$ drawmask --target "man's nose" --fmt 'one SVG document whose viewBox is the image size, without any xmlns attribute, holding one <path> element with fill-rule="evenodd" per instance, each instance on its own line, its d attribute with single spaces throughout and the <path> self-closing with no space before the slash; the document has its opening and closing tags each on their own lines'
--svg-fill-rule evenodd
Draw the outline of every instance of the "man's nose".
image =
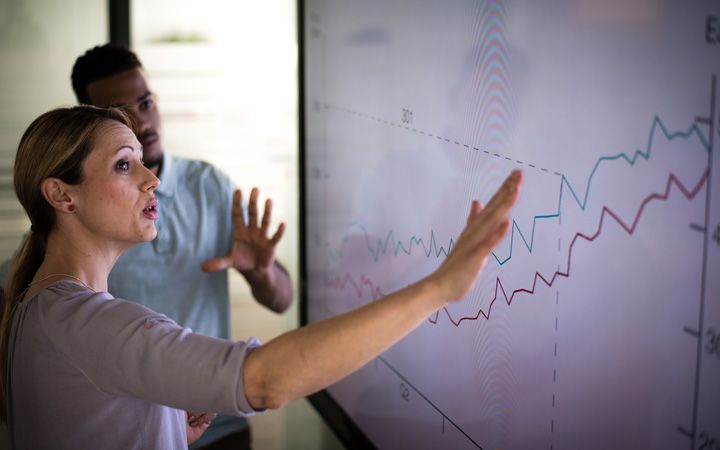
<svg viewBox="0 0 720 450">
<path fill-rule="evenodd" d="M 150 129 L 151 124 L 148 115 L 140 111 L 135 108 L 128 108 L 128 111 L 131 116 L 137 131 L 137 135 L 140 136 Z"/>
</svg>

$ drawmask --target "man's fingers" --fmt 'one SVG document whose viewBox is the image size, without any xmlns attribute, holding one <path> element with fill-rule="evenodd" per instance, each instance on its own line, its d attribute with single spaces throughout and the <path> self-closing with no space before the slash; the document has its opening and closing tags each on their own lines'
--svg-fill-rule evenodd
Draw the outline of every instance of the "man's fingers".
<svg viewBox="0 0 720 450">
<path fill-rule="evenodd" d="M 197 414 L 189 415 L 189 420 L 192 426 L 203 426 L 208 425 L 215 419 L 216 415 L 215 413 L 201 413 Z"/>
<path fill-rule="evenodd" d="M 278 227 L 277 231 L 275 233 L 270 240 L 270 241 L 273 247 L 274 246 L 279 242 L 283 235 L 285 230 L 285 224 L 281 223 Z"/>
<path fill-rule="evenodd" d="M 232 216 L 232 220 L 234 225 L 241 224 L 243 227 L 245 224 L 245 219 L 242 208 L 242 193 L 240 189 L 236 189 L 233 194 L 231 214 Z"/>
<path fill-rule="evenodd" d="M 251 191 L 248 209 L 249 220 L 248 221 L 248 225 L 253 228 L 256 228 L 258 223 L 257 216 L 258 215 L 257 200 L 259 193 L 258 188 L 253 188 Z"/>
<path fill-rule="evenodd" d="M 232 267 L 232 258 L 228 256 L 213 258 L 207 260 L 202 263 L 201 268 L 203 272 L 214 272 L 228 269 L 228 268 Z"/>
<path fill-rule="evenodd" d="M 270 225 L 272 209 L 272 199 L 266 199 L 264 213 L 262 218 L 261 227 L 261 231 L 264 237 L 266 235 Z"/>
</svg>

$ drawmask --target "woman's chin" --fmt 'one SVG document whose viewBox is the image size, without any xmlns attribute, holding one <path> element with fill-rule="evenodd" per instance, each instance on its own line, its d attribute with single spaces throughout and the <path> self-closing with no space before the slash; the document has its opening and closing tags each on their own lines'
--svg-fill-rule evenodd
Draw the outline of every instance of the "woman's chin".
<svg viewBox="0 0 720 450">
<path fill-rule="evenodd" d="M 148 227 L 143 230 L 141 236 L 138 237 L 134 244 L 139 244 L 145 242 L 152 241 L 156 237 L 158 233 L 154 223 Z"/>
<path fill-rule="evenodd" d="M 151 232 L 149 233 L 148 234 L 144 240 L 143 239 L 144 242 L 151 241 L 156 237 L 158 233 L 156 228 L 153 225 Z"/>
</svg>

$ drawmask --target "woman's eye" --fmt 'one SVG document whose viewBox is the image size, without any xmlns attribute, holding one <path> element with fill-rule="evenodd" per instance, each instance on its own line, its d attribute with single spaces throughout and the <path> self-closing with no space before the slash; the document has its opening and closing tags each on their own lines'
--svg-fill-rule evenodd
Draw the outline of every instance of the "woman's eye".
<svg viewBox="0 0 720 450">
<path fill-rule="evenodd" d="M 119 171 L 123 171 L 124 172 L 129 170 L 130 166 L 130 165 L 129 161 L 125 160 L 121 160 L 116 163 L 115 169 Z"/>
</svg>

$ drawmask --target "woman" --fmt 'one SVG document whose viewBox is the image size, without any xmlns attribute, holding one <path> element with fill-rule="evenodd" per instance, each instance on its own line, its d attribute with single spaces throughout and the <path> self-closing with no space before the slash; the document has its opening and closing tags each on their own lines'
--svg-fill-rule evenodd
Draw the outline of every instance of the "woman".
<svg viewBox="0 0 720 450">
<path fill-rule="evenodd" d="M 517 198 L 522 175 L 515 171 L 484 209 L 473 201 L 468 221 L 451 254 L 435 272 L 419 282 L 358 310 L 281 335 L 262 347 L 255 341 L 229 342 L 194 334 L 163 316 L 133 302 L 116 299 L 106 292 L 108 275 L 117 257 L 133 244 L 153 239 L 160 207 L 152 194 L 160 182 L 142 163 L 142 149 L 122 112 L 84 106 L 50 111 L 34 121 L 22 137 L 15 162 L 14 181 L 17 195 L 33 226 L 20 251 L 6 291 L 0 336 L 5 367 L 1 374 L 4 417 L 9 423 L 11 441 L 16 448 L 186 448 L 188 439 L 201 432 L 208 416 L 185 415 L 184 411 L 210 411 L 244 416 L 268 408 L 275 408 L 323 388 L 355 370 L 399 340 L 446 303 L 460 299 L 470 289 L 489 253 L 509 229 L 508 213 Z"/>
</svg>

